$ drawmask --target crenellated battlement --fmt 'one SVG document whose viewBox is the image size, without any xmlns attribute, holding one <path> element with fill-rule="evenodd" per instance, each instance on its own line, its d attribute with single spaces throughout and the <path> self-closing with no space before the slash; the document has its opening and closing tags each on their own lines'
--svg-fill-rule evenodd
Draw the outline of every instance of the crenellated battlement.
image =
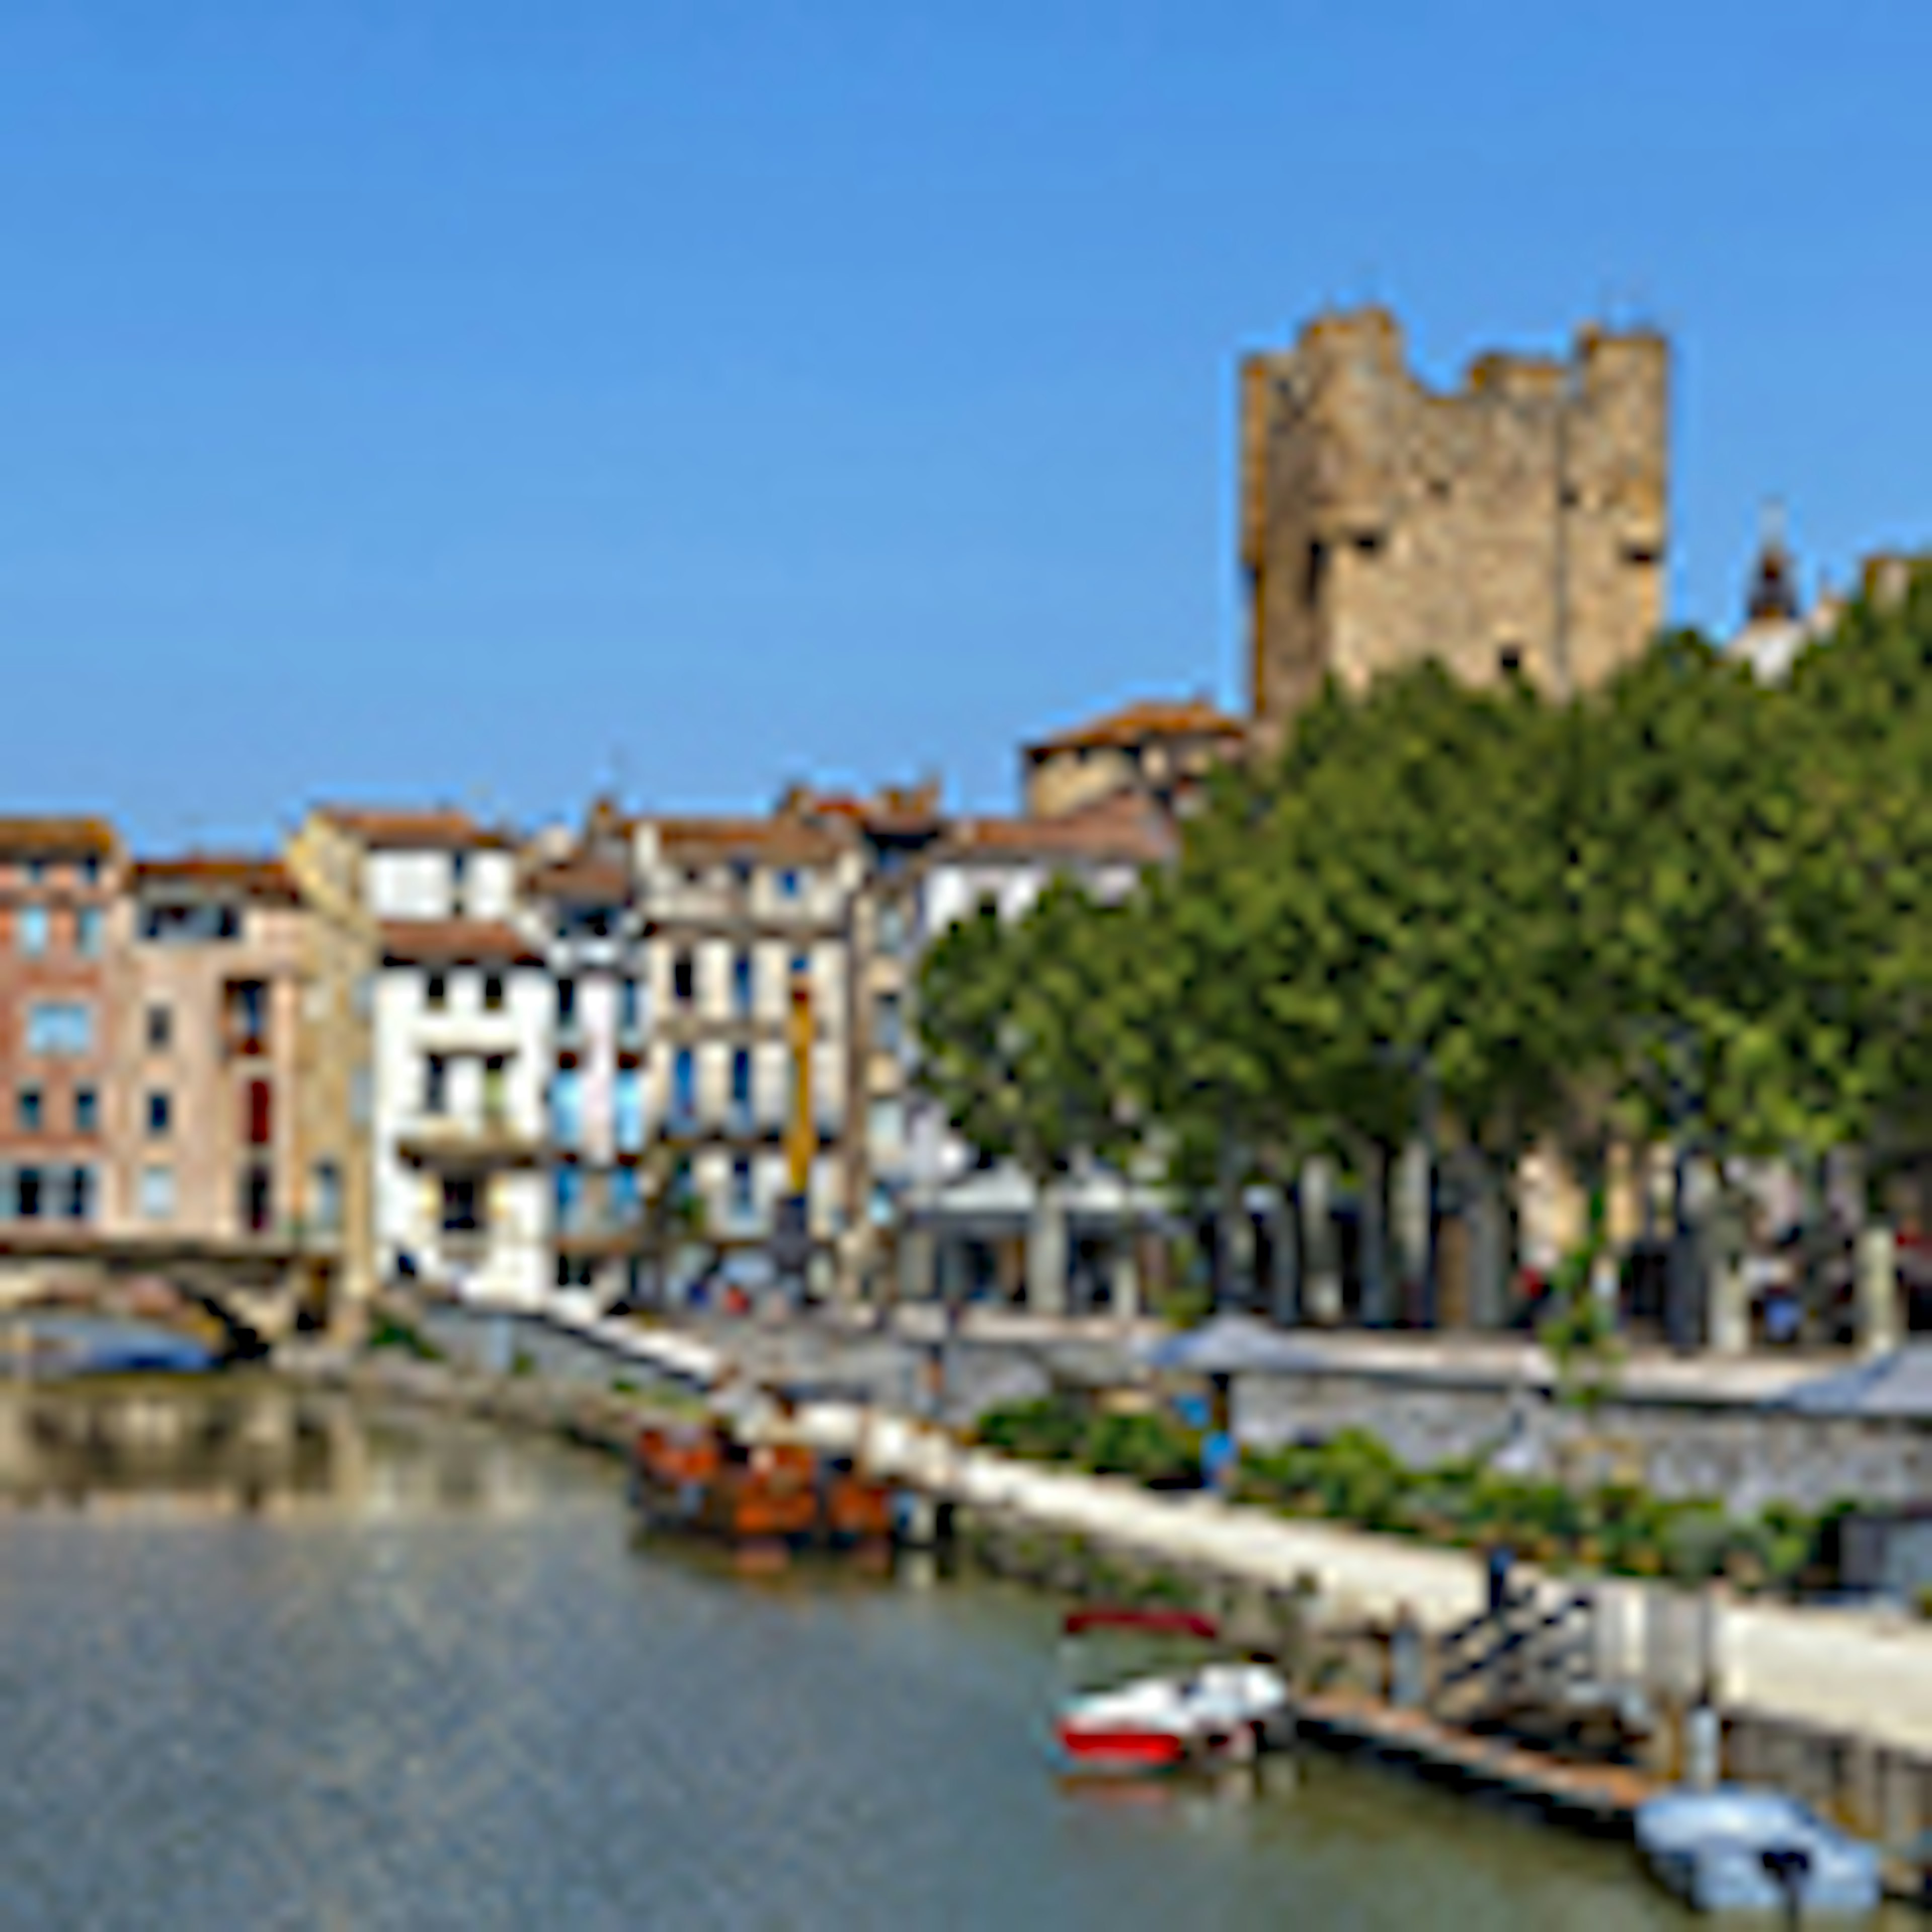
<svg viewBox="0 0 1932 1932">
<path fill-rule="evenodd" d="M 1583 688 L 1640 650 L 1660 623 L 1668 519 L 1668 343 L 1654 332 L 1582 328 L 1568 357 L 1496 352 L 1476 358 L 1454 391 L 1432 389 L 1410 368 L 1400 323 L 1385 309 L 1371 308 L 1319 315 L 1305 326 L 1292 349 L 1251 356 L 1243 364 L 1241 555 L 1253 588 L 1253 706 L 1258 717 L 1279 724 L 1308 698 L 1328 671 L 1358 684 L 1384 669 L 1432 655 L 1478 682 L 1516 669 L 1556 692 Z"/>
</svg>

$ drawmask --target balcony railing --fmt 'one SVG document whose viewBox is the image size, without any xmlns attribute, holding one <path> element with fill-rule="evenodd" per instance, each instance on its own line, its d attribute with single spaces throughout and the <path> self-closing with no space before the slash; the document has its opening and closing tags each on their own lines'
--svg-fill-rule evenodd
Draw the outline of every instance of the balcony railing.
<svg viewBox="0 0 1932 1932">
<path fill-rule="evenodd" d="M 407 1124 L 398 1136 L 398 1150 L 404 1160 L 422 1165 L 449 1168 L 536 1165 L 545 1152 L 540 1137 L 517 1126 L 506 1114 L 500 1114 L 467 1120 L 447 1115 L 423 1115 Z"/>
</svg>

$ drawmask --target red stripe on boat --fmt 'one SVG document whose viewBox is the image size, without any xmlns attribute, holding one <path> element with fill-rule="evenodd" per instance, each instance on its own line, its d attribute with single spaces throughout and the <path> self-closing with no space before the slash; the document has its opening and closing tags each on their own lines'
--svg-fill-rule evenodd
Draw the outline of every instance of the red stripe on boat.
<svg viewBox="0 0 1932 1932">
<path fill-rule="evenodd" d="M 1115 1765 L 1130 1768 L 1160 1768 L 1180 1762 L 1184 1754 L 1184 1741 L 1173 1732 L 1148 1730 L 1093 1729 L 1063 1724 L 1056 1728 L 1060 1747 L 1070 1759 L 1087 1766 Z"/>
</svg>

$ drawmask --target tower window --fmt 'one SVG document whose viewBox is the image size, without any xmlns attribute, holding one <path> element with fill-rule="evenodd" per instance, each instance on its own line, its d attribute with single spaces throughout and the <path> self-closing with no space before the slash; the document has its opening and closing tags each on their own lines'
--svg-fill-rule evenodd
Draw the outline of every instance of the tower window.
<svg viewBox="0 0 1932 1932">
<path fill-rule="evenodd" d="M 1516 678 L 1522 674 L 1525 656 L 1520 645 L 1509 644 L 1502 646 L 1498 652 L 1498 663 L 1500 675 L 1507 679 Z"/>
<path fill-rule="evenodd" d="M 1310 543 L 1305 560 L 1304 596 L 1305 603 L 1311 610 L 1318 607 L 1327 574 L 1328 554 L 1327 544 L 1318 539 Z"/>
</svg>

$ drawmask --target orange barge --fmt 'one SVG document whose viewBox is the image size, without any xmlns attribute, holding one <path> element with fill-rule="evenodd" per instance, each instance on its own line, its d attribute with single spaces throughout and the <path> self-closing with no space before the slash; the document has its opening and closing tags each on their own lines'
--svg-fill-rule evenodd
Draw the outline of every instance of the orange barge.
<svg viewBox="0 0 1932 1932">
<path fill-rule="evenodd" d="M 648 1526 L 722 1541 L 756 1564 L 778 1563 L 794 1550 L 816 1549 L 844 1552 L 877 1562 L 888 1559 L 896 1536 L 897 1500 L 891 1486 L 864 1474 L 850 1456 L 828 1454 L 802 1442 L 740 1442 L 720 1423 L 646 1429 L 640 1432 L 632 1454 L 632 1504 Z"/>
</svg>

